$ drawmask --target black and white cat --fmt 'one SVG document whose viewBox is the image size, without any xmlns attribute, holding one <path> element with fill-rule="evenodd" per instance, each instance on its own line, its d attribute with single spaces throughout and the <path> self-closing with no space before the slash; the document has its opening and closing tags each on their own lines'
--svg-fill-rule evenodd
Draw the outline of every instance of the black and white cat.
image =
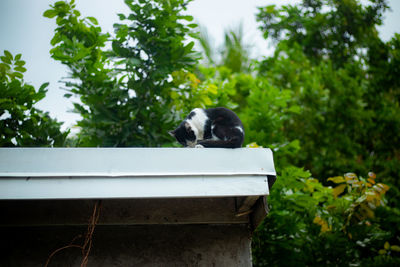
<svg viewBox="0 0 400 267">
<path fill-rule="evenodd" d="M 169 132 L 179 143 L 186 147 L 193 147 L 200 148 L 204 147 L 225 148 L 238 148 L 242 146 L 244 138 L 244 129 L 241 121 L 233 111 L 222 107 L 221 107 L 206 109 L 196 108 L 190 112 L 190 113 L 175 130 Z"/>
</svg>

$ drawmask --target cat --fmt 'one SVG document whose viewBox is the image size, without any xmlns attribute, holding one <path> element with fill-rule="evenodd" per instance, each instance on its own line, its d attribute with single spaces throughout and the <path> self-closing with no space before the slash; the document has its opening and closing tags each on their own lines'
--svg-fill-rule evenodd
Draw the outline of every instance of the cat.
<svg viewBox="0 0 400 267">
<path fill-rule="evenodd" d="M 242 146 L 244 139 L 244 129 L 241 121 L 237 115 L 232 111 L 226 108 L 220 107 L 212 108 L 207 109 L 197 108 L 193 109 L 190 113 L 175 130 L 169 132 L 171 136 L 175 137 L 177 141 L 185 147 L 190 147 L 201 148 L 205 147 L 214 148 L 239 148 Z"/>
</svg>

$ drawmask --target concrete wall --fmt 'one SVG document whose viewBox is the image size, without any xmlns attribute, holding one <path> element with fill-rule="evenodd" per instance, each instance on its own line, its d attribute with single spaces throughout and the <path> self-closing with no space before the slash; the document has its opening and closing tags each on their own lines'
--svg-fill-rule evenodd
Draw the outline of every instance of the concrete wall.
<svg viewBox="0 0 400 267">
<path fill-rule="evenodd" d="M 89 259 L 88 266 L 234 266 L 251 266 L 250 237 L 250 231 L 246 224 L 236 224 L 230 225 L 219 224 L 215 225 L 146 225 L 124 226 L 100 225 L 96 227 L 93 240 L 93 244 Z M 77 235 L 86 233 L 86 226 L 46 226 L 24 227 L 10 227 L 2 226 L 0 230 L 1 241 L 0 250 L 0 266 L 43 266 L 51 253 L 58 248 L 68 245 Z M 80 266 L 82 257 L 81 252 L 78 248 L 69 248 L 60 252 L 53 257 L 49 266 Z M 74 243 L 82 243 L 81 238 Z"/>
<path fill-rule="evenodd" d="M 250 240 L 252 229 L 265 215 L 265 208 L 264 198 L 259 198 L 254 206 L 247 205 L 253 203 L 253 199 L 238 197 L 208 199 L 204 198 L 192 199 L 114 199 L 102 200 L 102 205 L 99 222 L 95 229 L 92 249 L 90 253 L 88 266 L 239 266 L 251 266 Z M 69 245 L 74 238 L 86 234 L 88 221 L 95 205 L 95 200 L 20 200 L 16 201 L 0 201 L 1 218 L 0 223 L 0 266 L 44 266 L 50 254 L 59 248 Z M 49 266 L 80 266 L 82 257 L 80 248 L 68 248 L 57 253 L 52 259 Z M 75 240 L 74 244 L 82 245 L 83 238 Z M 248 214 L 247 209 L 253 213 Z"/>
</svg>

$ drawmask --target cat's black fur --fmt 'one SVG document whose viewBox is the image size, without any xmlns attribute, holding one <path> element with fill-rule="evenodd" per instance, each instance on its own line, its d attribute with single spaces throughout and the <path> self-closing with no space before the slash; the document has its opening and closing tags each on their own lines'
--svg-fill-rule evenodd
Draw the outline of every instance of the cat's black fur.
<svg viewBox="0 0 400 267">
<path fill-rule="evenodd" d="M 170 134 L 175 137 L 178 142 L 184 146 L 195 147 L 238 148 L 242 146 L 244 138 L 244 129 L 242 123 L 236 114 L 232 111 L 225 108 L 220 107 L 216 108 L 204 109 L 197 108 L 190 112 L 190 113 L 175 130 L 171 131 Z"/>
</svg>

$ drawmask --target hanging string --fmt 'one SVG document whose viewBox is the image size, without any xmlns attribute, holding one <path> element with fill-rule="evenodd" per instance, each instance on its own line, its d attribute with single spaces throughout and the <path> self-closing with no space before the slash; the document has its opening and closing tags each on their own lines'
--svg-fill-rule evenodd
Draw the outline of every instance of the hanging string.
<svg viewBox="0 0 400 267">
<path fill-rule="evenodd" d="M 82 235 L 77 236 L 71 241 L 69 245 L 56 249 L 55 251 L 50 254 L 46 262 L 45 267 L 47 267 L 50 262 L 51 258 L 56 254 L 61 251 L 68 248 L 77 248 L 81 249 L 82 255 L 81 267 L 86 267 L 88 262 L 88 259 L 92 245 L 94 231 L 97 224 L 100 216 L 101 204 L 101 200 L 97 200 L 95 204 L 93 210 L 93 212 L 89 220 L 88 226 L 84 241 L 82 245 L 74 244 L 75 240 L 82 237 Z"/>
</svg>

